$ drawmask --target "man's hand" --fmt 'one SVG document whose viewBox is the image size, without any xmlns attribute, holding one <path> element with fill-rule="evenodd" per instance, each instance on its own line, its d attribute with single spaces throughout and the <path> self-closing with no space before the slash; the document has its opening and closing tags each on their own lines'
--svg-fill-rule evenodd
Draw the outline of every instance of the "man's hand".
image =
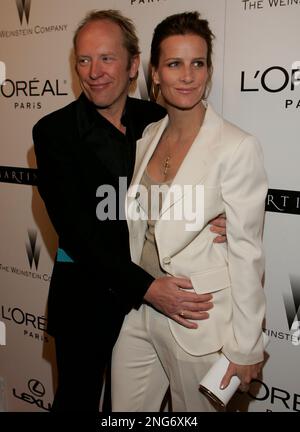
<svg viewBox="0 0 300 432">
<path fill-rule="evenodd" d="M 211 309 L 214 305 L 209 301 L 213 298 L 211 294 L 204 294 L 200 295 L 193 292 L 188 292 L 193 288 L 191 282 L 186 279 L 166 276 L 157 279 L 151 284 L 144 297 L 145 300 L 150 303 L 153 307 L 183 326 L 191 329 L 195 329 L 199 326 L 196 323 L 189 320 L 200 320 L 207 319 L 210 315 L 206 312 Z"/>
<path fill-rule="evenodd" d="M 226 234 L 226 217 L 224 213 L 209 222 L 210 226 L 211 224 L 210 230 L 215 233 L 217 234 L 217 235 L 213 241 L 216 243 L 223 243 L 227 241 Z"/>
<path fill-rule="evenodd" d="M 263 365 L 263 362 L 258 363 L 251 365 L 241 365 L 230 362 L 226 372 L 220 384 L 220 389 L 225 389 L 229 384 L 232 376 L 238 376 L 241 381 L 239 388 L 241 392 L 247 392 L 249 389 L 250 382 L 258 377 Z"/>
</svg>

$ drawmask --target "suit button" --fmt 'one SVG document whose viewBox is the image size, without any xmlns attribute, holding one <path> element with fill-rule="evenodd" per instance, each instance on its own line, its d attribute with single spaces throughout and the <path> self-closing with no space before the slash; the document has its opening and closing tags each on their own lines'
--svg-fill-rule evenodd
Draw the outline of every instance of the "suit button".
<svg viewBox="0 0 300 432">
<path fill-rule="evenodd" d="M 140 192 L 137 192 L 135 196 L 135 199 L 138 199 L 140 196 Z"/>
<path fill-rule="evenodd" d="M 165 264 L 166 265 L 171 263 L 171 259 L 168 255 L 167 257 L 164 257 L 163 260 L 163 264 Z"/>
</svg>

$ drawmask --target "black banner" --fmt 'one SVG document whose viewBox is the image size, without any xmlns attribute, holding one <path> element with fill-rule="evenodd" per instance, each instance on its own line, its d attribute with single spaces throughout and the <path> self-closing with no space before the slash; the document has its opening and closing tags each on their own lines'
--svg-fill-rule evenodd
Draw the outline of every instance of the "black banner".
<svg viewBox="0 0 300 432">
<path fill-rule="evenodd" d="M 266 211 L 273 212 L 292 214 L 300 215 L 300 191 L 296 191 L 273 189 L 269 189 L 266 201 L 266 208 L 265 206 Z"/>
<path fill-rule="evenodd" d="M 269 212 L 275 212 L 289 214 L 300 214 L 300 191 L 295 191 L 276 189 L 269 189 L 266 201 L 265 210 Z M 7 183 L 24 185 L 37 186 L 37 180 L 38 170 L 30 168 L 14 167 L 0 166 L 0 183 Z"/>
<path fill-rule="evenodd" d="M 5 183 L 36 186 L 37 184 L 37 169 L 18 167 L 14 167 L 0 166 L 0 182 Z"/>
</svg>

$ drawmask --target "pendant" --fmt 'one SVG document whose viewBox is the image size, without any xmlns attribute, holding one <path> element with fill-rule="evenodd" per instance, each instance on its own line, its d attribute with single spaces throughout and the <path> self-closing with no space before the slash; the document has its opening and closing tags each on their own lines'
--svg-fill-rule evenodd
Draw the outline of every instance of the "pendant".
<svg viewBox="0 0 300 432">
<path fill-rule="evenodd" d="M 163 173 L 165 177 L 167 174 L 167 172 L 170 167 L 169 160 L 170 162 L 171 157 L 169 156 L 167 156 L 163 164 L 163 169 L 164 167 Z"/>
</svg>

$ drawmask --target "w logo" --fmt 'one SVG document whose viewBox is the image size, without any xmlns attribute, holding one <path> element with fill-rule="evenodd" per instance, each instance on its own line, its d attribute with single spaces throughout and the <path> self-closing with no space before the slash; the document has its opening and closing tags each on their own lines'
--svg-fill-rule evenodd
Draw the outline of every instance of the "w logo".
<svg viewBox="0 0 300 432">
<path fill-rule="evenodd" d="M 28 230 L 29 243 L 26 243 L 26 249 L 29 262 L 30 266 L 31 269 L 34 261 L 36 270 L 38 269 L 38 265 L 40 256 L 40 248 L 41 247 L 36 244 L 37 236 L 37 231 L 33 230 Z"/>
<path fill-rule="evenodd" d="M 283 296 L 286 313 L 289 329 L 291 330 L 294 321 L 299 321 L 300 319 L 300 315 L 299 317 L 298 312 L 300 304 L 300 278 L 296 276 L 291 276 L 290 279 L 290 283 L 291 291 L 288 295 L 288 293 L 284 293 Z"/>
<path fill-rule="evenodd" d="M 16 3 L 18 11 L 20 22 L 21 26 L 23 22 L 23 17 L 25 13 L 26 20 L 28 25 L 29 21 L 30 8 L 31 0 L 16 0 Z"/>
</svg>

